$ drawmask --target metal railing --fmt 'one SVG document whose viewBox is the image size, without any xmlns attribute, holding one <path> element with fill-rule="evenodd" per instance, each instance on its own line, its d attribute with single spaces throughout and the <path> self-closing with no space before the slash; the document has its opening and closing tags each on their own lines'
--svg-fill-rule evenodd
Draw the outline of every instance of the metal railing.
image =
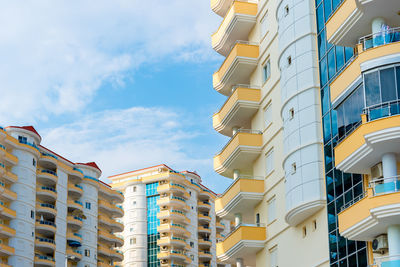
<svg viewBox="0 0 400 267">
<path fill-rule="evenodd" d="M 367 121 L 372 121 L 380 118 L 389 117 L 391 116 L 400 114 L 400 100 L 392 100 L 394 101 L 389 101 L 374 105 L 367 107 L 363 109 L 363 113 L 367 115 Z"/>
<path fill-rule="evenodd" d="M 36 240 L 39 240 L 39 242 L 44 242 L 48 243 L 55 244 L 55 243 L 54 239 L 50 239 L 46 238 L 36 237 Z"/>
<path fill-rule="evenodd" d="M 42 186 L 41 189 L 44 190 L 51 191 L 56 193 L 57 192 L 55 188 L 51 187 Z"/>
<path fill-rule="evenodd" d="M 55 206 L 52 204 L 44 203 L 40 203 L 40 206 L 43 207 L 48 208 L 55 209 Z"/>
<path fill-rule="evenodd" d="M 365 191 L 361 193 L 361 194 L 350 201 L 346 203 L 346 204 L 341 207 L 341 212 L 353 205 L 355 204 L 367 196 L 366 192 Z"/>
<path fill-rule="evenodd" d="M 374 196 L 378 195 L 382 195 L 391 193 L 398 192 L 400 191 L 400 177 L 399 175 L 397 176 L 385 178 L 375 179 L 374 180 L 370 182 L 369 187 L 373 189 L 373 194 Z"/>
<path fill-rule="evenodd" d="M 55 159 L 58 159 L 56 156 L 49 153 L 42 152 L 41 154 L 42 156 L 46 156 L 51 157 Z"/>
<path fill-rule="evenodd" d="M 53 261 L 55 261 L 53 257 L 42 255 L 37 254 L 34 256 L 41 260 L 47 260 L 55 262 Z"/>
<path fill-rule="evenodd" d="M 400 27 L 396 27 L 398 28 L 392 28 L 375 33 L 364 36 L 359 39 L 359 43 L 363 45 L 363 51 L 376 47 L 377 47 L 391 43 L 399 42 L 400 40 Z"/>
<path fill-rule="evenodd" d="M 57 173 L 55 171 L 46 169 L 41 169 L 41 171 L 39 172 L 43 173 L 47 173 L 52 175 L 57 176 Z"/>
<path fill-rule="evenodd" d="M 56 224 L 54 222 L 43 220 L 37 220 L 35 221 L 39 223 L 39 224 L 52 226 L 56 227 Z"/>
</svg>

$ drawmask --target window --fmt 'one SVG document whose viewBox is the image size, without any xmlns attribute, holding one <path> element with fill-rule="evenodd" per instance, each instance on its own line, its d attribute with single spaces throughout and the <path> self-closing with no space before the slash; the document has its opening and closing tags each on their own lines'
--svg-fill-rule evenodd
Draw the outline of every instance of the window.
<svg viewBox="0 0 400 267">
<path fill-rule="evenodd" d="M 134 238 L 130 238 L 130 245 L 132 245 L 136 243 L 136 239 Z"/>
<path fill-rule="evenodd" d="M 294 117 L 294 108 L 291 108 L 289 111 L 289 119 L 293 119 Z"/>
<path fill-rule="evenodd" d="M 307 233 L 307 229 L 305 225 L 302 229 L 303 237 L 303 238 L 306 237 Z"/>
<path fill-rule="evenodd" d="M 18 136 L 18 139 L 20 143 L 26 144 L 27 142 L 27 137 L 22 136 Z"/>
<path fill-rule="evenodd" d="M 284 8 L 284 14 L 286 17 L 289 13 L 289 7 L 287 4 Z"/>
<path fill-rule="evenodd" d="M 313 230 L 315 231 L 317 228 L 317 221 L 315 220 L 313 220 Z"/>
<path fill-rule="evenodd" d="M 136 187 L 135 185 L 132 189 L 132 192 L 136 192 Z"/>
<path fill-rule="evenodd" d="M 87 202 L 86 201 L 85 206 L 87 209 L 91 209 L 91 203 L 89 202 Z"/>
<path fill-rule="evenodd" d="M 262 38 L 267 34 L 268 30 L 268 13 L 266 13 L 263 18 L 262 17 L 260 24 L 261 22 L 261 38 Z"/>
<path fill-rule="evenodd" d="M 265 127 L 268 127 L 272 122 L 272 110 L 271 105 L 273 104 L 269 103 L 271 104 L 268 104 L 264 111 L 264 115 Z"/>
<path fill-rule="evenodd" d="M 295 174 L 297 170 L 297 166 L 295 162 L 293 163 L 292 164 L 291 174 Z"/>
<path fill-rule="evenodd" d="M 266 155 L 266 175 L 269 175 L 273 170 L 273 150 L 270 150 Z"/>
<path fill-rule="evenodd" d="M 190 244 L 190 245 L 193 249 L 194 245 L 194 242 L 191 241 Z"/>
<path fill-rule="evenodd" d="M 86 257 L 90 257 L 90 250 L 86 249 L 85 250 L 84 254 Z"/>
<path fill-rule="evenodd" d="M 31 218 L 34 219 L 35 217 L 35 213 L 32 209 L 31 211 Z"/>
<path fill-rule="evenodd" d="M 33 166 L 36 166 L 36 161 L 33 157 L 32 165 L 33 163 Z"/>
<path fill-rule="evenodd" d="M 267 81 L 269 78 L 271 74 L 271 70 L 270 61 L 269 58 L 263 67 L 264 77 L 264 81 Z"/>
<path fill-rule="evenodd" d="M 278 267 L 277 260 L 277 248 L 275 247 L 276 248 L 272 248 L 270 251 L 270 266 L 273 267 Z"/>
<path fill-rule="evenodd" d="M 130 228 L 130 232 L 133 232 L 135 230 L 132 228 Z"/>
<path fill-rule="evenodd" d="M 260 226 L 260 215 L 258 212 L 256 215 L 256 225 L 259 226 Z"/>
<path fill-rule="evenodd" d="M 273 198 L 268 201 L 268 223 L 270 223 L 276 219 L 276 201 L 274 196 Z"/>
<path fill-rule="evenodd" d="M 292 59 L 290 55 L 287 59 L 288 65 L 289 67 L 292 63 Z"/>
</svg>

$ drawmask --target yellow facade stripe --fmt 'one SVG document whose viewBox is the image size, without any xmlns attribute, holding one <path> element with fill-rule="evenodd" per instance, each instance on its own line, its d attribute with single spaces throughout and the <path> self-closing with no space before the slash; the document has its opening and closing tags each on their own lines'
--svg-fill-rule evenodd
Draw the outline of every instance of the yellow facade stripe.
<svg viewBox="0 0 400 267">
<path fill-rule="evenodd" d="M 264 227 L 241 226 L 237 229 L 229 236 L 222 242 L 217 243 L 216 251 L 217 255 L 218 256 L 219 256 L 225 253 L 230 249 L 240 242 L 240 241 L 245 240 L 262 241 L 266 240 L 266 228 Z"/>
<path fill-rule="evenodd" d="M 345 24 L 345 22 L 350 16 L 357 8 L 356 0 L 344 0 L 340 6 L 338 7 L 334 13 L 329 19 L 326 24 L 326 32 L 327 40 L 329 40 L 336 31 Z"/>
</svg>

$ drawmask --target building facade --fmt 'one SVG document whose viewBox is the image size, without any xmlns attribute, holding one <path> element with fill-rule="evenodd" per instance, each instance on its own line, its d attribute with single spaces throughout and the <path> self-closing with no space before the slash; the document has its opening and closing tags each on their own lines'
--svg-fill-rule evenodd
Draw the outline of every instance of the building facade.
<svg viewBox="0 0 400 267">
<path fill-rule="evenodd" d="M 0 205 L 1 209 L 0 216 L 0 252 L 1 266 L 114 266 L 114 263 L 122 261 L 124 256 L 113 247 L 122 246 L 123 240 L 117 237 L 112 233 L 123 231 L 123 226 L 114 219 L 123 215 L 122 209 L 114 205 L 123 201 L 123 195 L 108 186 L 100 181 L 101 170 L 94 162 L 86 163 L 74 163 L 40 145 L 41 137 L 32 126 L 17 127 L 10 126 L 5 128 L 0 128 L 0 168 L 1 182 Z M 108 203 L 105 209 L 103 202 Z M 105 229 L 105 235 L 101 235 Z"/>
<path fill-rule="evenodd" d="M 318 3 L 317 12 L 318 24 L 321 31 L 320 54 L 321 70 L 321 84 L 323 81 L 326 95 L 324 129 L 327 142 L 331 142 L 333 151 L 325 152 L 331 159 L 329 164 L 334 164 L 334 176 L 329 176 L 330 182 L 327 187 L 328 197 L 331 201 L 328 205 L 328 213 L 332 220 L 329 224 L 330 230 L 330 249 L 332 266 L 400 266 L 400 220 L 398 209 L 400 202 L 400 188 L 398 164 L 399 152 L 398 148 L 399 140 L 397 133 L 399 129 L 400 51 L 400 1 L 355 1 L 345 0 L 334 3 L 327 9 L 325 3 Z M 345 47 L 343 61 L 343 47 Z"/>
<path fill-rule="evenodd" d="M 217 216 L 232 221 L 232 229 L 217 245 L 217 258 L 223 262 L 238 266 L 291 266 L 329 266 L 329 249 L 323 147 L 318 60 L 317 32 L 315 4 L 313 0 L 269 0 L 251 1 L 211 0 L 211 9 L 223 19 L 220 26 L 212 36 L 212 47 L 225 58 L 219 69 L 213 74 L 213 88 L 228 98 L 213 118 L 213 128 L 231 139 L 214 158 L 214 170 L 221 175 L 233 179 L 232 183 L 215 202 Z"/>
<path fill-rule="evenodd" d="M 200 176 L 193 172 L 186 171 L 182 172 L 177 172 L 163 164 L 109 177 L 112 181 L 112 188 L 123 192 L 125 199 L 123 205 L 125 213 L 123 219 L 124 228 L 123 235 L 125 242 L 122 248 L 124 255 L 123 267 L 189 266 L 217 266 L 217 259 L 215 254 L 217 237 L 221 238 L 221 235 L 225 229 L 224 223 L 217 218 L 214 211 L 215 194 L 202 185 Z"/>
</svg>

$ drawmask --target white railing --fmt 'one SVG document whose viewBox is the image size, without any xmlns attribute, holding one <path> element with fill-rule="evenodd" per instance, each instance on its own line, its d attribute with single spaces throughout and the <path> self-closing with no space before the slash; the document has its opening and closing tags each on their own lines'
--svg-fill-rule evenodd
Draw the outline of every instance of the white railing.
<svg viewBox="0 0 400 267">
<path fill-rule="evenodd" d="M 396 27 L 398 28 L 392 28 L 375 33 L 364 36 L 359 39 L 359 43 L 363 45 L 363 51 L 376 47 L 391 43 L 398 42 L 400 41 L 400 27 Z"/>
<path fill-rule="evenodd" d="M 391 193 L 398 192 L 400 191 L 400 177 L 399 175 L 397 176 L 385 178 L 375 179 L 374 180 L 370 182 L 369 187 L 373 189 L 373 194 L 374 196 L 378 195 L 382 195 Z"/>
<path fill-rule="evenodd" d="M 374 260 L 374 264 L 369 266 L 387 267 L 391 267 L 400 266 L 400 255 L 394 255 L 392 256 L 375 257 Z"/>
</svg>

